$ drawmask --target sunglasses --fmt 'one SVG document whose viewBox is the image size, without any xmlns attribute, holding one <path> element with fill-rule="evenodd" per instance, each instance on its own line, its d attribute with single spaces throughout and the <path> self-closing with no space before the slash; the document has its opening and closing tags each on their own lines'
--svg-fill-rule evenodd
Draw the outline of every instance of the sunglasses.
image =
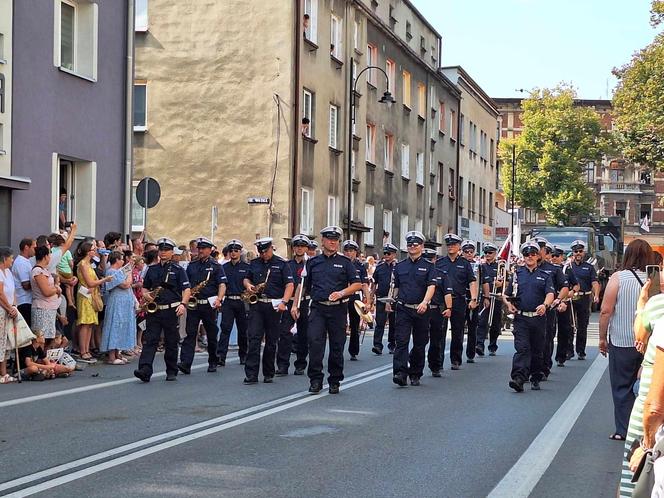
<svg viewBox="0 0 664 498">
<path fill-rule="evenodd" d="M 383 255 L 388 256 L 386 255 L 390 255 L 393 253 L 389 252 L 383 252 Z"/>
<path fill-rule="evenodd" d="M 540 253 L 538 251 L 532 250 L 528 250 L 530 251 L 525 251 L 522 253 L 524 257 L 532 256 L 536 256 Z"/>
<path fill-rule="evenodd" d="M 408 242 L 407 245 L 407 247 L 416 247 L 420 245 L 420 243 L 418 242 Z"/>
<path fill-rule="evenodd" d="M 573 250 L 573 253 L 583 253 L 584 251 L 584 249 L 576 249 L 578 250 Z"/>
<path fill-rule="evenodd" d="M 485 251 L 484 253 L 487 255 L 494 254 L 495 254 L 496 251 Z"/>
</svg>

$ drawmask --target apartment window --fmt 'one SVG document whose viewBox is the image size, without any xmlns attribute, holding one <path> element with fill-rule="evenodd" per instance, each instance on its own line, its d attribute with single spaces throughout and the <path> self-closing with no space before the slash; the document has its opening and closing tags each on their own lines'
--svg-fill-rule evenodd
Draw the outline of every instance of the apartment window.
<svg viewBox="0 0 664 498">
<path fill-rule="evenodd" d="M 418 85 L 418 115 L 422 117 L 426 117 L 426 87 L 423 83 L 419 82 Z"/>
<path fill-rule="evenodd" d="M 329 146 L 334 149 L 338 149 L 338 123 L 339 107 L 331 104 L 330 106 L 329 121 Z"/>
<path fill-rule="evenodd" d="M 4 155 L 6 152 L 6 150 L 4 148 L 4 128 L 2 123 L 0 123 L 0 155 Z"/>
<path fill-rule="evenodd" d="M 537 213 L 536 209 L 526 208 L 524 214 L 525 219 L 526 223 L 530 223 L 533 224 L 537 223 Z"/>
<path fill-rule="evenodd" d="M 304 88 L 303 93 L 303 111 L 302 134 L 305 136 L 310 138 L 314 136 L 314 93 Z"/>
<path fill-rule="evenodd" d="M 403 93 L 403 104 L 409 108 L 411 107 L 411 76 L 409 72 L 404 70 L 402 73 Z"/>
<path fill-rule="evenodd" d="M 495 144 L 494 139 L 490 139 L 490 152 L 489 150 L 490 158 L 490 164 L 492 167 L 495 163 Z"/>
<path fill-rule="evenodd" d="M 493 193 L 489 191 L 489 222 L 492 227 L 494 224 L 494 210 L 493 197 Z"/>
<path fill-rule="evenodd" d="M 376 128 L 374 124 L 367 124 L 366 131 L 366 160 L 374 165 L 376 161 L 375 156 L 375 138 Z"/>
<path fill-rule="evenodd" d="M 335 226 L 339 224 L 339 215 L 337 197 L 333 196 L 328 196 L 327 209 L 327 226 Z"/>
<path fill-rule="evenodd" d="M 383 210 L 383 234 L 384 243 L 391 243 L 392 225 L 392 210 Z"/>
<path fill-rule="evenodd" d="M 407 251 L 406 240 L 406 235 L 408 231 L 408 215 L 401 214 L 400 219 L 400 231 L 399 246 L 402 250 Z"/>
<path fill-rule="evenodd" d="M 624 170 L 620 169 L 613 169 L 611 170 L 610 171 L 610 178 L 611 182 L 624 182 Z"/>
<path fill-rule="evenodd" d="M 626 217 L 627 202 L 621 201 L 616 201 L 615 204 L 615 214 L 616 216 L 620 216 L 624 218 Z"/>
<path fill-rule="evenodd" d="M 475 140 L 474 129 L 474 125 L 472 121 L 469 121 L 469 151 L 474 153 L 475 149 Z"/>
<path fill-rule="evenodd" d="M 640 218 L 638 219 L 642 220 L 647 216 L 650 224 L 652 221 L 652 208 L 651 204 L 641 204 L 640 209 Z"/>
<path fill-rule="evenodd" d="M 594 183 L 595 181 L 595 165 L 593 161 L 589 162 L 585 165 L 584 178 L 587 183 Z"/>
<path fill-rule="evenodd" d="M 4 34 L 0 33 L 0 64 L 2 64 L 6 63 L 5 50 L 5 43 Z"/>
<path fill-rule="evenodd" d="M 438 193 L 440 194 L 444 194 L 445 190 L 444 173 L 444 167 L 443 163 L 438 163 Z"/>
<path fill-rule="evenodd" d="M 5 103 L 6 89 L 5 78 L 4 74 L 0 73 L 0 113 L 4 113 L 5 111 Z"/>
<path fill-rule="evenodd" d="M 142 232 L 145 228 L 145 219 L 146 209 L 139 204 L 136 194 L 137 190 L 138 181 L 132 183 L 132 203 L 131 207 L 132 223 L 132 232 Z"/>
<path fill-rule="evenodd" d="M 460 121 L 460 130 L 457 129 L 457 119 L 455 110 L 450 110 L 450 128 L 449 126 L 450 134 L 450 138 L 455 140 L 459 139 L 461 145 L 464 143 L 464 118 L 461 114 Z"/>
<path fill-rule="evenodd" d="M 390 134 L 385 134 L 384 164 L 384 169 L 388 171 L 393 171 L 394 141 L 394 136 Z"/>
<path fill-rule="evenodd" d="M 63 158 L 57 154 L 53 154 L 52 165 L 52 178 L 54 179 L 52 187 L 52 231 L 58 230 L 59 224 L 60 203 L 59 202 L 60 194 L 63 189 L 68 194 L 64 208 L 66 221 L 77 221 L 79 235 L 94 235 L 96 231 L 96 210 L 97 202 L 96 195 L 97 183 L 96 178 L 97 164 L 94 162 Z"/>
<path fill-rule="evenodd" d="M 411 24 L 410 22 L 406 21 L 406 37 L 409 41 L 412 39 Z"/>
<path fill-rule="evenodd" d="M 366 227 L 370 228 L 370 231 L 365 233 L 365 244 L 373 246 L 374 244 L 374 205 L 365 204 L 364 222 Z"/>
<path fill-rule="evenodd" d="M 401 176 L 404 178 L 409 179 L 409 144 L 401 144 Z"/>
<path fill-rule="evenodd" d="M 360 46 L 361 29 L 360 22 L 356 20 L 355 22 L 354 20 L 354 34 L 353 38 L 354 42 L 354 49 L 359 50 Z"/>
<path fill-rule="evenodd" d="M 396 65 L 394 61 L 387 59 L 386 62 L 386 71 L 388 78 L 388 91 L 394 94 L 394 87 L 396 75 Z"/>
<path fill-rule="evenodd" d="M 135 32 L 144 32 L 148 31 L 148 0 L 136 0 L 135 5 Z"/>
<path fill-rule="evenodd" d="M 438 124 L 440 132 L 445 132 L 445 105 L 441 100 L 439 103 L 439 120 Z"/>
<path fill-rule="evenodd" d="M 147 129 L 147 82 L 134 82 L 134 115 L 133 130 L 136 132 L 145 132 Z"/>
<path fill-rule="evenodd" d="M 355 150 L 351 150 L 351 178 L 356 178 L 356 160 L 357 154 Z"/>
<path fill-rule="evenodd" d="M 378 50 L 376 46 L 369 44 L 367 46 L 367 67 L 372 66 L 377 66 L 378 58 Z M 377 86 L 376 80 L 377 76 L 377 71 L 374 69 L 369 69 L 367 72 L 367 83 L 368 83 L 375 87 Z"/>
<path fill-rule="evenodd" d="M 460 208 L 465 205 L 464 204 L 464 178 L 461 176 L 459 176 L 458 187 L 459 185 L 458 199 L 458 203 Z M 451 181 L 450 186 L 452 186 L 453 185 Z"/>
<path fill-rule="evenodd" d="M 424 186 L 424 153 L 416 153 L 416 184 Z"/>
<path fill-rule="evenodd" d="M 314 224 L 314 194 L 312 189 L 302 187 L 301 192 L 301 217 L 300 232 L 304 234 L 313 234 L 314 230 L 313 228 Z"/>
<path fill-rule="evenodd" d="M 456 191 L 454 184 L 455 172 L 453 168 L 449 168 L 449 184 L 448 191 L 450 196 L 450 200 L 455 198 L 455 189 Z"/>
<path fill-rule="evenodd" d="M 93 81 L 97 78 L 98 5 L 97 3 L 78 0 L 61 0 L 55 2 L 54 41 L 54 65 L 62 70 Z"/>
<path fill-rule="evenodd" d="M 337 59 L 341 60 L 343 52 L 342 47 L 342 20 L 333 14 L 331 16 L 331 32 L 330 47 L 331 55 Z"/>
<path fill-rule="evenodd" d="M 314 43 L 317 43 L 317 20 L 318 0 L 304 0 L 304 37 Z"/>
</svg>

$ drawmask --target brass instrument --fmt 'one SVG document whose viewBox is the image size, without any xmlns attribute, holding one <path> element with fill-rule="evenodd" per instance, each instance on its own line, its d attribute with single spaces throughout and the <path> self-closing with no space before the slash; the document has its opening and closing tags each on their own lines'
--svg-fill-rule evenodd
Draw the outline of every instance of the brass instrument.
<svg viewBox="0 0 664 498">
<path fill-rule="evenodd" d="M 494 316 L 495 307 L 497 298 L 499 294 L 496 293 L 498 282 L 501 281 L 504 289 L 505 285 L 506 267 L 506 263 L 503 261 L 498 262 L 496 277 L 494 278 L 493 285 L 490 295 L 491 296 L 489 313 L 488 326 L 489 330 L 491 328 Z"/>
<path fill-rule="evenodd" d="M 391 271 L 391 275 L 390 280 L 388 293 L 386 297 L 382 298 L 377 298 L 377 300 L 386 304 L 392 304 L 395 302 L 394 295 L 394 291 L 395 287 L 394 282 L 395 278 L 394 277 L 394 266 Z"/>
<path fill-rule="evenodd" d="M 139 308 L 139 311 L 145 311 L 151 314 L 155 313 L 158 309 L 158 306 L 156 302 L 157 297 L 159 296 L 168 280 L 168 269 L 167 267 L 166 276 L 163 283 L 152 291 L 152 300 L 149 302 L 143 302 Z"/>
<path fill-rule="evenodd" d="M 256 289 L 255 292 L 248 290 L 243 291 L 240 297 L 243 302 L 250 304 L 254 304 L 258 302 L 259 296 L 263 293 L 265 289 L 271 272 L 271 268 L 269 268 L 264 282 L 260 283 L 255 286 Z"/>
<path fill-rule="evenodd" d="M 202 289 L 206 286 L 209 281 L 210 276 L 210 272 L 209 270 L 206 279 L 198 284 L 193 288 L 192 288 L 190 296 L 187 303 L 187 308 L 190 310 L 196 310 L 198 303 L 197 294 L 199 294 Z"/>
<path fill-rule="evenodd" d="M 296 308 L 299 309 L 302 299 L 304 291 L 305 280 L 307 275 L 306 272 L 306 262 L 305 260 L 305 265 L 303 268 L 301 275 L 301 279 L 298 290 L 298 295 L 296 301 Z"/>
</svg>

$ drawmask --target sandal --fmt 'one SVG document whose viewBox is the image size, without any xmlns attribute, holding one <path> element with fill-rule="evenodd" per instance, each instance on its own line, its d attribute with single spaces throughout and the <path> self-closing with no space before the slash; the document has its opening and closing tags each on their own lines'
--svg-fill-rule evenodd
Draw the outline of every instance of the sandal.
<svg viewBox="0 0 664 498">
<path fill-rule="evenodd" d="M 123 365 L 125 364 L 121 359 L 117 358 L 116 359 L 111 361 L 109 359 L 106 363 L 110 365 Z"/>
<path fill-rule="evenodd" d="M 6 384 L 16 382 L 17 380 L 16 378 L 8 374 L 6 374 L 1 377 L 0 378 L 0 384 Z"/>
<path fill-rule="evenodd" d="M 616 433 L 615 433 L 609 436 L 610 441 L 611 440 L 618 441 L 625 441 L 625 437 L 620 434 Z"/>
</svg>

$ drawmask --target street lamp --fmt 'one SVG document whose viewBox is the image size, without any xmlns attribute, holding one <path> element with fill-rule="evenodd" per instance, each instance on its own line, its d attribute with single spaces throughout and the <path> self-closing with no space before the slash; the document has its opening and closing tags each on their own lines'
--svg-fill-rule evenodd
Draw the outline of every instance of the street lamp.
<svg viewBox="0 0 664 498">
<path fill-rule="evenodd" d="M 352 70 L 354 61 L 352 57 L 350 60 L 350 77 L 349 79 L 350 99 L 348 141 L 348 149 L 347 193 L 347 238 L 351 240 L 351 224 L 352 214 L 351 209 L 352 187 L 352 159 L 353 137 L 353 127 L 355 123 L 356 87 L 360 77 L 364 72 L 370 69 L 375 69 L 380 71 L 386 78 L 386 90 L 378 101 L 380 104 L 392 104 L 396 102 L 389 91 L 389 78 L 386 72 L 382 68 L 375 66 L 368 66 L 363 69 L 355 76 Z"/>
<path fill-rule="evenodd" d="M 516 169 L 517 162 L 521 155 L 525 153 L 529 153 L 538 156 L 536 152 L 528 149 L 522 149 L 517 156 L 516 151 L 516 146 L 514 143 L 512 146 L 512 177 L 511 200 L 510 202 L 511 206 L 511 227 L 512 239 L 514 242 L 515 210 L 515 198 L 516 182 L 517 178 Z"/>
</svg>

